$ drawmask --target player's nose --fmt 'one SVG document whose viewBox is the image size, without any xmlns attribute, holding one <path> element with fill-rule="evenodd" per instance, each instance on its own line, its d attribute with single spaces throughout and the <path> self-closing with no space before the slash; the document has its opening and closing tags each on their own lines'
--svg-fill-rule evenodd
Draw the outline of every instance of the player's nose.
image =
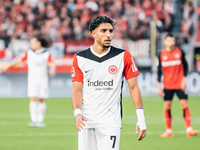
<svg viewBox="0 0 200 150">
<path fill-rule="evenodd" d="M 106 34 L 107 37 L 111 37 L 112 33 L 109 31 L 107 31 Z"/>
</svg>

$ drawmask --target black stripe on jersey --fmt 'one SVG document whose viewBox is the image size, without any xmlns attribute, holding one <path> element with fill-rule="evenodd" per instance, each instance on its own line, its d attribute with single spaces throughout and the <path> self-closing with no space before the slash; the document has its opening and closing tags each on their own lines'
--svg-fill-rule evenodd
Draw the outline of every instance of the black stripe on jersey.
<svg viewBox="0 0 200 150">
<path fill-rule="evenodd" d="M 121 120 L 123 116 L 123 114 L 122 101 L 122 95 L 123 83 L 125 82 L 122 81 L 121 89 L 120 98 L 120 102 L 121 114 Z"/>
<path fill-rule="evenodd" d="M 93 54 L 90 49 L 90 48 L 87 49 L 76 54 L 78 56 L 86 58 L 100 63 L 105 61 L 111 58 L 116 56 L 125 51 L 126 50 L 121 49 L 111 46 L 110 52 L 106 55 L 102 57 L 98 57 Z"/>
</svg>

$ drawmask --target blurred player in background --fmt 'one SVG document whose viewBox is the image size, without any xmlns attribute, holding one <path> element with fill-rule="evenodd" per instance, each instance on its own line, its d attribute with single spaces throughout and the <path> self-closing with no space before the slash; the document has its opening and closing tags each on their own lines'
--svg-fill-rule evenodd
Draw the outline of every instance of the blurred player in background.
<svg viewBox="0 0 200 150">
<path fill-rule="evenodd" d="M 140 74 L 131 55 L 127 50 L 119 49 L 110 45 L 112 40 L 114 21 L 105 16 L 98 16 L 91 21 L 89 28 L 94 38 L 94 45 L 87 49 L 78 53 L 74 57 L 72 71 L 73 90 L 72 93 L 72 102 L 77 129 L 79 130 L 78 137 L 78 150 L 119 150 L 120 135 L 122 112 L 122 95 L 123 78 L 125 77 L 128 83 L 130 90 L 130 94 L 135 106 L 138 120 L 138 124 L 136 126 L 136 134 L 140 127 L 140 134 L 138 140 L 142 140 L 146 134 L 146 127 L 143 109 L 142 97 L 138 85 L 136 76 Z"/>
<path fill-rule="evenodd" d="M 160 96 L 164 96 L 164 115 L 166 127 L 166 132 L 162 134 L 161 133 L 161 137 L 166 137 L 173 136 L 172 128 L 171 123 L 172 125 L 172 116 L 171 112 L 172 100 L 175 93 L 176 93 L 180 101 L 181 108 L 183 109 L 183 115 L 186 128 L 186 135 L 189 137 L 198 134 L 198 130 L 193 130 L 191 126 L 191 116 L 188 104 L 188 96 L 185 92 L 186 88 L 186 77 L 188 72 L 188 68 L 187 61 L 186 61 L 184 53 L 177 47 L 175 47 L 175 37 L 170 32 L 165 38 L 164 45 L 165 43 L 165 49 L 162 50 L 159 56 L 158 75 L 158 95 Z M 163 72 L 164 93 L 161 86 L 161 76 Z"/>
<path fill-rule="evenodd" d="M 48 47 L 50 44 L 47 39 L 43 36 L 39 36 L 32 38 L 30 42 L 31 48 L 31 49 L 25 52 L 22 57 L 18 58 L 11 64 L 10 65 L 3 68 L 2 69 L 3 72 L 7 71 L 10 68 L 18 64 L 23 61 L 27 60 L 28 68 L 28 95 L 30 98 L 30 107 L 29 105 L 31 121 L 30 126 L 33 127 L 40 126 L 38 127 L 43 127 L 44 125 L 44 120 L 46 109 L 46 105 L 45 101 L 48 97 L 49 88 L 48 81 L 48 67 L 49 69 L 49 73 L 52 78 L 55 74 L 55 67 L 51 54 L 46 47 Z"/>
</svg>

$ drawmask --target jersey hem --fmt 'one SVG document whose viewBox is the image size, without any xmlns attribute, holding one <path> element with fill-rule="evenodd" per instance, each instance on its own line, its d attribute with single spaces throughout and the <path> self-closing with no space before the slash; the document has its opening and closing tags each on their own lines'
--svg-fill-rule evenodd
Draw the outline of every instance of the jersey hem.
<svg viewBox="0 0 200 150">
<path fill-rule="evenodd" d="M 83 128 L 89 129 L 87 128 L 121 128 L 123 126 L 89 126 L 85 125 L 87 126 Z"/>
<path fill-rule="evenodd" d="M 139 72 L 134 75 L 127 78 L 125 79 L 127 80 L 137 76 L 141 73 Z"/>
<path fill-rule="evenodd" d="M 79 82 L 83 83 L 83 81 L 78 80 L 74 79 L 74 80 L 71 81 L 74 82 Z"/>
</svg>

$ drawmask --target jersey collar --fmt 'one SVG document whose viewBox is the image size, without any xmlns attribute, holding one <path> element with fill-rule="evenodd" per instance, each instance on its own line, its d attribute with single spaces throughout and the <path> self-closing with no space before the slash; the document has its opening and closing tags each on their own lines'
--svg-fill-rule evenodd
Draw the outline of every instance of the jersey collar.
<svg viewBox="0 0 200 150">
<path fill-rule="evenodd" d="M 111 48 L 109 47 L 107 51 L 101 54 L 96 53 L 93 48 L 93 44 L 90 48 L 91 52 L 96 56 L 100 58 L 108 54 L 109 53 Z"/>
<path fill-rule="evenodd" d="M 39 50 L 32 50 L 34 53 L 39 54 L 46 52 L 46 50 L 47 49 L 43 48 Z"/>
</svg>

